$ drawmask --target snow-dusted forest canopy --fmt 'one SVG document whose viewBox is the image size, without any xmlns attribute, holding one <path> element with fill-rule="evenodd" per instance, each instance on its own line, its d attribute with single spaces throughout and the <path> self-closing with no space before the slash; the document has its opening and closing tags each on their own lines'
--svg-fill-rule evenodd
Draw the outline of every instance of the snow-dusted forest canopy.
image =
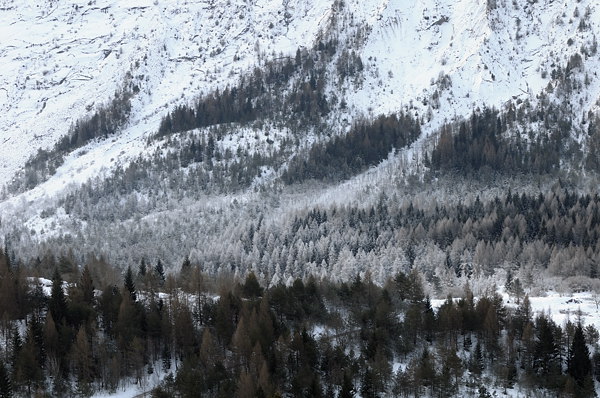
<svg viewBox="0 0 600 398">
<path fill-rule="evenodd" d="M 439 300 L 435 308 L 426 296 L 419 271 L 399 272 L 379 286 L 368 275 L 339 283 L 320 281 L 313 276 L 263 288 L 252 271 L 244 280 L 226 277 L 215 278 L 201 272 L 198 266 L 186 258 L 177 274 L 165 275 L 161 260 L 153 263 L 142 260 L 135 268 L 130 267 L 121 275 L 105 261 L 96 259 L 80 269 L 68 258 L 49 255 L 28 265 L 17 264 L 0 250 L 2 333 L 5 344 L 0 356 L 0 395 L 5 396 L 89 396 L 95 393 L 116 392 L 135 384 L 138 392 L 152 391 L 152 397 L 267 397 L 290 396 L 330 397 L 427 396 L 489 396 L 493 393 L 561 395 L 580 397 L 594 396 L 594 380 L 600 377 L 599 331 L 592 325 L 582 324 L 581 316 L 560 326 L 545 312 L 536 314 L 516 278 L 511 284 L 511 306 L 493 289 L 475 297 L 468 283 L 463 286 L 462 299 Z M 107 279 L 107 275 L 118 275 L 118 281 Z M 34 272 L 38 277 L 25 277 Z"/>
</svg>

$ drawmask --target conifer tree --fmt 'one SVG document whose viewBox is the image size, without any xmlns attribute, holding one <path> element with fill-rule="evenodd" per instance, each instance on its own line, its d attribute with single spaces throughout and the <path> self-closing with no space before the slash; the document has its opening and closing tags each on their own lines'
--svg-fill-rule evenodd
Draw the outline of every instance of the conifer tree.
<svg viewBox="0 0 600 398">
<path fill-rule="evenodd" d="M 90 383 L 92 382 L 94 374 L 93 367 L 93 357 L 85 328 L 81 327 L 77 333 L 76 340 L 71 352 L 72 360 L 75 366 L 78 388 L 83 393 L 90 392 Z"/>
<path fill-rule="evenodd" d="M 481 374 L 484 368 L 483 356 L 480 343 L 478 341 L 475 346 L 475 349 L 472 355 L 470 363 L 469 370 L 473 373 L 477 375 Z"/>
<path fill-rule="evenodd" d="M 23 343 L 19 332 L 16 326 L 14 326 L 11 331 L 11 354 L 10 356 L 11 368 L 15 371 L 19 354 L 22 348 Z"/>
<path fill-rule="evenodd" d="M 554 322 L 545 315 L 541 315 L 536 318 L 536 330 L 537 340 L 535 344 L 534 355 L 534 363 L 535 369 L 540 381 L 544 387 L 557 387 L 556 384 L 561 373 L 560 355 L 559 348 L 555 335 L 555 330 L 557 327 Z"/>
<path fill-rule="evenodd" d="M 136 292 L 132 271 L 130 266 L 128 266 L 128 267 L 125 274 L 124 282 L 124 286 L 129 293 L 132 302 L 136 302 L 137 301 L 137 297 Z"/>
<path fill-rule="evenodd" d="M 67 314 L 67 303 L 65 295 L 63 289 L 63 281 L 58 269 L 55 269 L 52 281 L 51 296 L 48 304 L 48 308 L 56 324 L 60 324 L 66 318 Z"/>
<path fill-rule="evenodd" d="M 155 273 L 158 279 L 159 286 L 163 286 L 165 281 L 165 276 L 164 267 L 160 259 L 158 259 L 155 269 Z"/>
<path fill-rule="evenodd" d="M 6 367 L 3 362 L 0 362 L 0 398 L 12 398 L 12 384 Z"/>
<path fill-rule="evenodd" d="M 140 263 L 138 273 L 142 278 L 145 277 L 145 276 L 147 272 L 147 268 L 144 257 L 142 258 Z"/>
<path fill-rule="evenodd" d="M 4 251 L 5 263 L 7 271 L 11 271 L 12 269 L 11 258 L 9 251 L 8 243 L 5 242 L 5 247 Z"/>
<path fill-rule="evenodd" d="M 242 288 L 243 293 L 246 297 L 253 298 L 258 297 L 262 295 L 262 289 L 254 273 L 255 272 L 250 272 L 246 278 L 245 282 Z"/>
<path fill-rule="evenodd" d="M 338 396 L 340 398 L 353 398 L 355 395 L 355 389 L 352 380 L 348 371 L 345 371 L 343 377 L 343 381 L 342 385 L 341 390 Z"/>
<path fill-rule="evenodd" d="M 93 306 L 95 302 L 94 290 L 94 286 L 92 278 L 91 273 L 87 264 L 84 267 L 80 280 L 80 288 L 82 295 L 82 299 L 84 303 L 88 305 Z"/>
<path fill-rule="evenodd" d="M 593 383 L 591 376 L 592 364 L 590 358 L 589 350 L 586 344 L 582 327 L 580 323 L 576 327 L 568 359 L 567 373 L 575 380 L 575 387 L 576 397 L 585 397 L 594 396 Z"/>
<path fill-rule="evenodd" d="M 191 262 L 189 258 L 189 256 L 186 256 L 182 264 L 181 271 L 183 273 L 187 273 L 191 268 Z"/>
</svg>

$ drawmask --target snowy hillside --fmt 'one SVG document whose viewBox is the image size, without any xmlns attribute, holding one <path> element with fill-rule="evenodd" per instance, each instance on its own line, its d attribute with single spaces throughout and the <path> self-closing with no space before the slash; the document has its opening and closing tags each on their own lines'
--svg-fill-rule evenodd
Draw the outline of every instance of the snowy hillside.
<svg viewBox="0 0 600 398">
<path fill-rule="evenodd" d="M 242 72 L 280 54 L 293 55 L 298 47 L 310 47 L 328 31 L 359 54 L 366 67 L 365 79 L 357 85 L 347 82 L 340 87 L 348 104 L 349 117 L 362 113 L 390 113 L 407 106 L 415 106 L 415 112 L 434 119 L 434 126 L 453 117 L 469 114 L 476 106 L 499 106 L 516 99 L 533 101 L 552 81 L 552 71 L 558 67 L 565 67 L 572 55 L 586 49 L 582 70 L 588 74 L 590 83 L 573 102 L 573 114 L 579 119 L 584 112 L 596 109 L 600 84 L 595 75 L 600 60 L 594 49 L 600 9 L 594 1 L 547 1 L 519 3 L 465 0 L 454 2 L 427 0 L 408 4 L 387 1 L 345 2 L 343 6 L 328 1 L 283 3 L 268 1 L 245 2 L 161 1 L 138 0 L 128 3 L 98 0 L 89 2 L 5 2 L 0 24 L 3 38 L 0 51 L 3 68 L 0 101 L 3 155 L 0 159 L 0 183 L 8 181 L 25 160 L 40 148 L 50 147 L 67 132 L 70 125 L 110 99 L 115 91 L 128 84 L 134 84 L 140 90 L 134 99 L 134 112 L 118 142 L 98 145 L 88 157 L 72 164 L 66 172 L 82 173 L 83 180 L 121 157 L 144 151 L 143 139 L 158 128 L 160 117 L 177 104 L 238 80 Z M 444 85 L 439 78 L 445 74 L 450 77 Z"/>
<path fill-rule="evenodd" d="M 101 104 L 109 101 L 115 92 L 131 81 L 141 89 L 134 101 L 134 112 L 119 145 L 124 147 L 137 146 L 132 151 L 144 149 L 131 142 L 142 140 L 145 135 L 156 131 L 161 116 L 174 105 L 237 79 L 240 72 L 258 63 L 260 57 L 271 57 L 272 53 L 293 53 L 298 47 L 312 45 L 318 32 L 326 26 L 324 16 L 332 6 L 326 2 L 307 2 L 288 6 L 274 2 L 254 2 L 165 1 L 141 0 L 126 2 L 101 0 L 72 2 L 60 1 L 41 3 L 33 1 L 5 2 L 0 18 L 1 33 L 3 38 L 0 51 L 3 68 L 0 95 L 1 124 L 3 153 L 0 159 L 0 182 L 5 183 L 24 162 L 40 148 L 48 148 L 69 131 L 69 126 Z M 111 164 L 107 148 L 100 148 L 101 157 L 94 156 L 99 163 Z"/>
<path fill-rule="evenodd" d="M 235 241 L 240 227 L 230 220 L 266 214 L 271 220 L 312 206 L 336 204 L 372 205 L 386 186 L 402 186 L 410 175 L 423 170 L 423 152 L 437 140 L 440 126 L 469 116 L 474 110 L 492 107 L 513 115 L 523 124 L 515 128 L 532 141 L 544 125 L 538 116 L 555 103 L 559 121 L 568 119 L 570 136 L 586 150 L 588 122 L 599 113 L 600 86 L 597 36 L 600 32 L 600 6 L 594 0 L 518 2 L 499 0 L 422 0 L 409 2 L 371 1 L 192 1 L 138 0 L 131 2 L 107 0 L 44 3 L 4 1 L 0 3 L 0 61 L 3 67 L 0 95 L 0 187 L 28 174 L 23 165 L 40 149 L 50 150 L 68 135 L 70 127 L 87 119 L 108 105 L 117 91 L 131 94 L 131 111 L 116 133 L 99 137 L 69 149 L 56 169 L 22 189 L 6 190 L 0 204 L 2 236 L 11 234 L 16 249 L 53 239 L 65 250 L 75 237 L 86 246 L 79 249 L 110 252 L 117 248 L 116 262 L 121 264 L 145 250 L 149 256 L 170 255 L 175 264 L 183 254 L 205 249 L 203 241 L 223 243 L 220 237 L 178 233 L 182 230 L 222 232 Z M 396 155 L 379 163 L 371 161 L 341 184 L 318 185 L 310 192 L 283 187 L 279 180 L 294 165 L 303 163 L 293 156 L 308 153 L 312 144 L 349 133 L 356 122 L 399 112 L 414 119 L 420 127 L 420 138 L 384 149 Z M 261 84 L 255 96 L 241 99 L 254 112 L 250 123 L 237 120 L 195 125 L 155 137 L 167 116 L 226 90 L 264 82 L 288 66 L 294 70 L 281 82 Z M 317 91 L 319 121 L 307 123 L 292 108 L 276 108 L 268 114 L 259 105 L 270 102 L 311 104 L 301 89 Z M 180 153 L 212 141 L 210 151 L 217 151 L 216 165 L 198 167 L 199 162 L 182 162 Z M 159 227 L 169 229 L 165 247 L 158 249 L 143 239 Z M 222 212 L 227 212 L 231 225 L 224 227 Z M 139 250 L 135 255 L 127 248 L 134 243 Z M 317 64 L 318 74 L 306 66 Z M 115 241 L 98 241 L 108 235 Z M 134 176 L 147 178 L 133 182 Z M 213 183 L 219 177 L 227 182 Z"/>
</svg>

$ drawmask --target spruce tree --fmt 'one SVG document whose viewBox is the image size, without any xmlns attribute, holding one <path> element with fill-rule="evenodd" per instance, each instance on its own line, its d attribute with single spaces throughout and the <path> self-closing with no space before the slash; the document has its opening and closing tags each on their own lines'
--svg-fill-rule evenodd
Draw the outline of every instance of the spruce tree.
<svg viewBox="0 0 600 398">
<path fill-rule="evenodd" d="M 164 285 L 165 280 L 165 276 L 164 267 L 160 259 L 159 259 L 155 268 L 155 272 L 160 286 Z"/>
<path fill-rule="evenodd" d="M 86 264 L 81 274 L 80 283 L 80 289 L 82 294 L 82 298 L 85 303 L 93 307 L 95 301 L 94 290 L 95 289 L 89 268 Z"/>
<path fill-rule="evenodd" d="M 128 267 L 125 274 L 124 282 L 124 286 L 129 293 L 132 302 L 136 302 L 137 298 L 136 292 L 132 271 L 130 266 L 128 266 Z"/>
<path fill-rule="evenodd" d="M 479 375 L 483 372 L 484 366 L 483 355 L 480 343 L 478 341 L 475 346 L 475 349 L 471 357 L 471 360 L 469 366 L 469 370 L 474 374 Z"/>
<path fill-rule="evenodd" d="M 191 262 L 189 258 L 189 256 L 186 256 L 182 264 L 181 271 L 183 273 L 184 273 L 188 272 L 191 268 Z"/>
<path fill-rule="evenodd" d="M 13 371 L 16 369 L 17 361 L 20 352 L 22 348 L 23 342 L 17 327 L 15 325 L 11 331 L 11 348 L 10 346 L 11 351 L 10 360 Z"/>
<path fill-rule="evenodd" d="M 361 395 L 364 397 L 374 397 L 378 395 L 375 390 L 374 381 L 374 377 L 373 372 L 369 366 L 367 366 L 364 373 L 362 380 L 361 391 Z"/>
<path fill-rule="evenodd" d="M 10 378 L 6 367 L 3 362 L 0 362 L 0 398 L 8 398 L 12 397 L 12 386 Z"/>
<path fill-rule="evenodd" d="M 535 326 L 536 330 L 537 339 L 534 350 L 534 366 L 540 381 L 544 387 L 554 387 L 559 375 L 561 374 L 559 352 L 559 348 L 555 338 L 555 330 L 556 326 L 552 320 L 545 315 L 541 315 L 537 317 Z"/>
<path fill-rule="evenodd" d="M 355 389 L 353 384 L 352 379 L 348 371 L 345 371 L 343 377 L 343 381 L 342 385 L 341 390 L 338 396 L 340 398 L 353 398 L 355 395 Z"/>
<path fill-rule="evenodd" d="M 12 267 L 11 262 L 8 244 L 9 243 L 5 243 L 5 247 L 4 251 L 5 261 L 7 271 L 11 271 Z"/>
<path fill-rule="evenodd" d="M 143 277 L 145 276 L 147 271 L 147 267 L 145 261 L 146 260 L 142 258 L 139 268 L 138 273 L 141 277 Z"/>
<path fill-rule="evenodd" d="M 56 324 L 60 324 L 67 315 L 67 303 L 63 289 L 63 281 L 58 269 L 55 269 L 52 281 L 51 295 L 49 301 L 48 308 Z"/>
<path fill-rule="evenodd" d="M 594 395 L 593 386 L 591 375 L 592 364 L 590 358 L 589 350 L 585 342 L 583 330 L 581 324 L 578 324 L 575 331 L 567 364 L 567 373 L 575 380 L 575 385 L 576 397 L 588 397 Z"/>
</svg>

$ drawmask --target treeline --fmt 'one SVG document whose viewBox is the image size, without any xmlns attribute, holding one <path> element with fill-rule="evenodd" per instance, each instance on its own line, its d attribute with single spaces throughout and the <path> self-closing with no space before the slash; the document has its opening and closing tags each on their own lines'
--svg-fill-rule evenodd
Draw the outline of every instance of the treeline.
<svg viewBox="0 0 600 398">
<path fill-rule="evenodd" d="M 509 175 L 517 173 L 536 174 L 553 173 L 560 169 L 570 170 L 584 168 L 597 174 L 600 170 L 597 153 L 599 148 L 600 139 L 597 116 L 591 111 L 579 118 L 573 115 L 572 98 L 591 82 L 588 73 L 583 68 L 581 54 L 575 53 L 563 67 L 558 63 L 551 72 L 552 82 L 539 94 L 535 106 L 527 99 L 515 103 L 510 102 L 500 111 L 488 108 L 474 111 L 469 119 L 443 126 L 439 138 L 431 155 L 430 164 L 434 171 L 457 172 L 462 176 L 471 176 L 484 171 Z M 581 50 L 583 54 L 595 54 L 598 49 L 582 46 Z"/>
<path fill-rule="evenodd" d="M 7 343 L 0 364 L 0 395 L 5 396 L 88 396 L 101 390 L 114 391 L 133 382 L 142 392 L 151 389 L 151 380 L 164 379 L 151 393 L 156 397 L 265 397 L 290 396 L 334 397 L 416 396 L 441 396 L 490 395 L 488 390 L 514 388 L 580 397 L 594 397 L 594 380 L 600 380 L 600 355 L 597 349 L 599 332 L 593 327 L 569 321 L 559 326 L 546 314 L 534 314 L 526 296 L 516 308 L 507 306 L 495 292 L 475 299 L 467 285 L 460 300 L 447 299 L 438 309 L 432 308 L 417 271 L 397 274 L 382 286 L 375 285 L 367 273 L 364 279 L 357 276 L 347 283 L 318 282 L 313 276 L 263 288 L 252 272 L 242 281 L 221 279 L 215 295 L 216 281 L 203 274 L 198 266 L 185 259 L 178 274 L 165 275 L 160 260 L 154 265 L 142 261 L 134 270 L 129 266 L 118 284 L 97 285 L 90 267 L 72 267 L 68 284 L 64 283 L 58 264 L 46 259 L 30 265 L 10 262 L 0 250 L 0 277 L 3 283 L 25 280 L 13 290 L 25 305 L 17 305 L 24 312 L 12 312 L 2 307 L 2 332 Z M 48 296 L 35 279 L 23 279 L 27 272 L 46 272 L 55 265 Z M 59 262 L 65 268 L 68 261 L 63 257 Z"/>
<path fill-rule="evenodd" d="M 72 151 L 85 145 L 92 140 L 99 138 L 106 138 L 116 133 L 127 122 L 131 109 L 132 92 L 124 89 L 116 92 L 114 98 L 107 104 L 100 106 L 91 117 L 80 119 L 73 124 L 65 135 L 50 149 L 39 149 L 36 155 L 32 156 L 26 163 L 23 169 L 6 188 L 9 193 L 18 193 L 31 189 L 50 178 L 63 163 L 65 157 Z"/>
<path fill-rule="evenodd" d="M 62 138 L 55 146 L 55 151 L 67 153 L 88 143 L 88 142 L 97 138 L 106 138 L 116 133 L 127 121 L 131 110 L 131 100 L 133 93 L 125 89 L 116 92 L 113 99 L 108 104 L 100 106 L 91 117 L 79 120 L 71 127 L 67 135 Z"/>
<path fill-rule="evenodd" d="M 337 48 L 337 41 L 333 39 L 325 42 L 320 42 L 312 49 L 298 49 L 295 57 L 274 57 L 259 67 L 255 67 L 253 72 L 243 77 L 237 85 L 213 92 L 200 98 L 192 105 L 180 105 L 166 115 L 161 121 L 157 137 L 162 137 L 175 133 L 226 123 L 246 123 L 258 120 L 276 120 L 294 126 L 300 126 L 307 123 L 311 125 L 319 124 L 330 111 L 331 105 L 326 95 L 327 67 L 334 58 Z M 344 75 L 360 73 L 358 68 L 339 67 L 339 73 Z M 348 61 L 348 54 L 344 53 L 344 64 L 355 64 L 356 54 Z"/>
<path fill-rule="evenodd" d="M 363 121 L 356 124 L 347 134 L 338 136 L 324 143 L 318 142 L 312 146 L 306 159 L 303 155 L 296 155 L 289 164 L 282 177 L 285 183 L 290 184 L 309 179 L 328 180 L 345 179 L 362 171 L 367 167 L 376 165 L 383 160 L 387 158 L 393 149 L 402 149 L 414 142 L 420 135 L 420 123 L 407 114 L 394 114 L 389 116 L 382 115 L 373 121 Z"/>
<path fill-rule="evenodd" d="M 334 107 L 344 105 L 335 95 L 327 92 L 328 74 L 331 65 L 336 62 L 340 80 L 360 75 L 363 70 L 362 62 L 356 54 L 345 51 L 338 54 L 338 40 L 334 38 L 320 41 L 311 49 L 298 49 L 294 57 L 273 54 L 273 59 L 264 62 L 249 73 L 241 77 L 238 84 L 206 94 L 190 105 L 179 105 L 162 119 L 155 139 L 194 129 L 233 123 L 246 126 L 251 122 L 262 123 L 271 121 L 279 126 L 284 126 L 296 134 L 300 131 L 308 131 L 316 127 L 317 133 L 322 133 L 325 118 Z M 139 88 L 134 84 L 115 93 L 115 97 L 108 104 L 100 106 L 92 116 L 78 120 L 51 150 L 42 149 L 27 162 L 23 170 L 7 188 L 7 193 L 18 193 L 30 189 L 47 180 L 63 163 L 66 155 L 94 139 L 107 137 L 117 132 L 127 122 L 131 108 L 131 97 Z M 254 178 L 240 175 L 241 180 Z"/>
</svg>

